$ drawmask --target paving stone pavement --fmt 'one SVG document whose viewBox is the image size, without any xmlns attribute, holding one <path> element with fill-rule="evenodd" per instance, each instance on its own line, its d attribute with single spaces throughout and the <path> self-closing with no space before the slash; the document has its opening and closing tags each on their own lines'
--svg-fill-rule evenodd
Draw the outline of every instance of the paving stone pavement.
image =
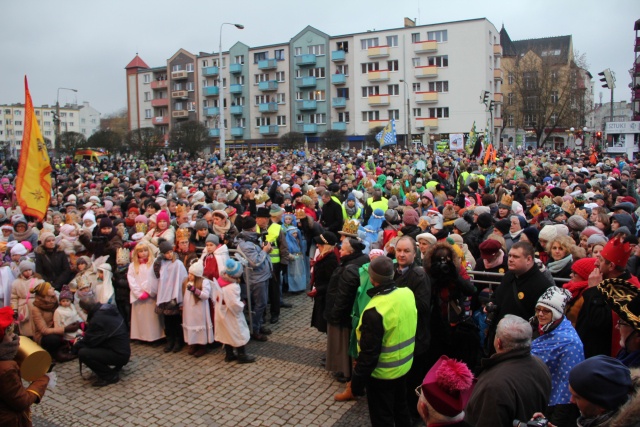
<svg viewBox="0 0 640 427">
<path fill-rule="evenodd" d="M 103 388 L 92 388 L 91 381 L 81 378 L 76 361 L 55 366 L 59 383 L 54 391 L 48 390 L 41 404 L 33 406 L 33 419 L 35 427 L 182 426 L 370 426 L 365 398 L 355 402 L 334 402 L 333 395 L 345 389 L 319 363 L 326 346 L 326 336 L 309 327 L 313 302 L 303 294 L 284 298 L 295 306 L 290 309 L 282 309 L 279 323 L 271 326 L 274 332 L 265 343 L 251 341 L 246 348 L 248 352 L 257 356 L 257 362 L 250 364 L 224 363 L 224 350 L 217 348 L 198 360 L 189 356 L 185 350 L 178 354 L 164 354 L 161 347 L 133 342 L 131 362 L 123 369 L 120 382 Z M 90 371 L 85 366 L 83 376 L 88 378 Z"/>
</svg>

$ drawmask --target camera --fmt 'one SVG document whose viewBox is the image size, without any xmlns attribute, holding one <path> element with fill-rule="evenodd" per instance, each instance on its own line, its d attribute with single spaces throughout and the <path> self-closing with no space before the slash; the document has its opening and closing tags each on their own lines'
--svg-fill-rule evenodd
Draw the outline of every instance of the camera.
<svg viewBox="0 0 640 427">
<path fill-rule="evenodd" d="M 523 422 L 517 419 L 513 421 L 513 427 L 545 427 L 548 425 L 548 421 L 546 418 L 542 417 L 537 417 L 533 419 L 526 422 Z"/>
<path fill-rule="evenodd" d="M 498 310 L 498 306 L 495 304 L 491 302 L 490 302 L 485 306 L 485 310 L 487 314 L 485 321 L 487 325 L 492 325 L 494 321 L 494 319 Z"/>
<path fill-rule="evenodd" d="M 449 263 L 444 260 L 440 260 L 437 265 L 440 271 L 444 274 L 450 274 L 451 272 L 451 268 Z"/>
</svg>

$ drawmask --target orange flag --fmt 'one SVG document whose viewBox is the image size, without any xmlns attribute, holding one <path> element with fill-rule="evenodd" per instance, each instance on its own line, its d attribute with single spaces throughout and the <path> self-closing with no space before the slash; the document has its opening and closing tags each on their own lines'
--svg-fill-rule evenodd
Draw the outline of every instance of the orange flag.
<svg viewBox="0 0 640 427">
<path fill-rule="evenodd" d="M 23 214 L 35 217 L 40 220 L 44 219 L 49 205 L 51 192 L 51 166 L 47 148 L 36 118 L 26 76 L 25 77 L 25 112 L 24 129 L 16 183 L 16 195 Z"/>
</svg>

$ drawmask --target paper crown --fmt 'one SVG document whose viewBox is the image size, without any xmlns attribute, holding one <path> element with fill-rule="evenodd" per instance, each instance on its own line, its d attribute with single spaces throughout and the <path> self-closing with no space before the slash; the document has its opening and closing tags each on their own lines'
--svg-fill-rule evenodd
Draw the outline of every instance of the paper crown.
<svg viewBox="0 0 640 427">
<path fill-rule="evenodd" d="M 314 188 L 310 188 L 307 192 L 307 195 L 312 198 L 317 196 L 317 194 Z"/>
<path fill-rule="evenodd" d="M 77 218 L 77 216 L 75 212 L 70 212 L 65 215 L 65 224 L 69 224 L 74 225 L 78 223 Z"/>
<path fill-rule="evenodd" d="M 629 242 L 623 242 L 618 238 L 612 238 L 605 246 L 601 252 L 601 256 L 606 260 L 614 264 L 619 267 L 626 267 L 628 260 L 631 254 L 631 250 Z"/>
<path fill-rule="evenodd" d="M 117 250 L 116 257 L 116 261 L 117 265 L 125 265 L 129 263 L 130 261 L 130 253 L 129 249 L 124 248 L 120 248 Z"/>
<path fill-rule="evenodd" d="M 306 218 L 306 213 L 304 209 L 296 209 L 295 212 L 295 217 L 300 220 Z"/>
<path fill-rule="evenodd" d="M 256 194 L 255 200 L 256 204 L 262 204 L 269 200 L 270 198 L 267 193 L 262 192 L 257 195 Z"/>
<path fill-rule="evenodd" d="M 183 215 L 188 213 L 188 208 L 184 205 L 180 204 L 182 205 L 177 205 L 176 210 L 176 216 L 178 217 L 183 216 Z"/>
<path fill-rule="evenodd" d="M 506 195 L 503 195 L 500 201 L 500 205 L 503 205 L 508 207 L 509 209 L 511 206 L 513 201 L 513 197 L 508 194 L 504 194 Z"/>
<path fill-rule="evenodd" d="M 358 228 L 360 224 L 358 220 L 352 219 L 351 220 L 345 221 L 343 225 L 343 227 L 341 231 L 339 231 L 339 234 L 346 235 L 352 237 L 357 237 L 358 229 Z"/>
<path fill-rule="evenodd" d="M 411 204 L 417 203 L 418 199 L 419 201 L 419 197 L 418 193 L 414 192 L 412 192 L 406 195 L 407 199 Z"/>
<path fill-rule="evenodd" d="M 576 209 L 575 205 L 571 202 L 567 201 L 564 201 L 561 206 L 562 210 L 566 212 L 568 215 L 569 216 L 573 215 L 575 213 Z"/>
<path fill-rule="evenodd" d="M 191 233 L 189 228 L 178 228 L 175 233 L 176 238 L 176 242 L 184 241 L 186 240 L 188 241 L 190 237 Z"/>
<path fill-rule="evenodd" d="M 546 196 L 544 196 L 544 197 L 541 201 L 542 207 L 545 208 L 548 206 L 552 205 L 554 203 L 552 199 L 550 197 Z"/>
<path fill-rule="evenodd" d="M 587 209 L 576 209 L 575 211 L 575 215 L 577 215 L 587 220 L 589 216 L 586 210 Z"/>
<path fill-rule="evenodd" d="M 147 224 L 141 223 L 136 223 L 135 226 L 135 228 L 137 232 L 146 233 L 148 230 Z"/>
</svg>

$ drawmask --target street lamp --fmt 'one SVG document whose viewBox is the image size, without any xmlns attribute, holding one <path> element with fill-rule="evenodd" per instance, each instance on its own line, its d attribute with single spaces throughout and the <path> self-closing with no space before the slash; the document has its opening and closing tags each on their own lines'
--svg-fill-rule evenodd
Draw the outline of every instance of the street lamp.
<svg viewBox="0 0 640 427">
<path fill-rule="evenodd" d="M 403 79 L 398 80 L 403 83 L 404 82 L 406 103 L 405 114 L 407 122 L 406 129 L 406 133 L 405 148 L 409 148 L 409 139 L 411 134 L 409 109 L 410 105 L 408 83 Z"/>
<path fill-rule="evenodd" d="M 67 90 L 72 91 L 76 93 L 78 92 L 77 90 L 72 88 L 58 87 L 57 91 L 56 104 L 56 108 L 55 112 L 56 116 L 54 120 L 56 127 L 55 131 L 56 135 L 56 139 L 54 147 L 54 152 L 57 147 L 58 147 L 59 143 L 60 135 L 60 113 L 59 98 L 59 94 L 60 90 Z"/>
<path fill-rule="evenodd" d="M 234 26 L 239 29 L 244 29 L 244 26 L 240 24 L 229 23 L 225 22 L 220 25 L 219 40 L 219 68 L 218 72 L 219 92 L 220 108 L 219 121 L 218 125 L 220 130 L 220 157 L 221 161 L 225 162 L 225 140 L 224 117 L 224 91 L 222 73 L 222 29 L 224 25 L 230 25 Z"/>
</svg>

